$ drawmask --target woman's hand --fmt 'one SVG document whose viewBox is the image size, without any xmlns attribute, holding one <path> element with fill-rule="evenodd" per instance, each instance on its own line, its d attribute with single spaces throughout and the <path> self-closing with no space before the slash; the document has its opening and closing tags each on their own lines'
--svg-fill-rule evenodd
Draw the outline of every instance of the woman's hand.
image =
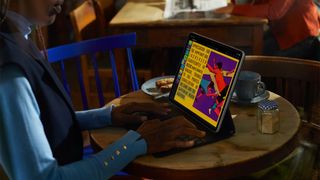
<svg viewBox="0 0 320 180">
<path fill-rule="evenodd" d="M 206 133 L 197 129 L 196 126 L 182 116 L 179 116 L 174 118 L 163 121 L 157 120 L 150 120 L 146 121 L 138 128 L 137 132 L 140 133 L 142 138 L 144 138 L 147 144 L 147 153 L 154 153 L 169 150 L 173 148 L 186 148 L 194 146 L 194 140 L 188 141 L 183 141 L 178 139 L 178 137 L 183 136 L 189 136 L 197 138 L 201 138 L 205 136 Z"/>
<path fill-rule="evenodd" d="M 129 103 L 124 105 L 123 105 L 113 108 L 112 113 L 111 111 L 112 124 L 116 126 L 122 126 L 139 125 L 143 123 L 144 121 L 148 120 L 148 116 L 151 117 L 155 118 L 167 115 L 167 113 L 171 111 L 168 106 L 168 104 L 152 103 Z"/>
</svg>

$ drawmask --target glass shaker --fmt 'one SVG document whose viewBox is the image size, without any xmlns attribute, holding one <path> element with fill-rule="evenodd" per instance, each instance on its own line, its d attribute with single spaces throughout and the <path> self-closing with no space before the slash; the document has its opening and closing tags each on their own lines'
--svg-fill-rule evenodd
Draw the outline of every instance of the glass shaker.
<svg viewBox="0 0 320 180">
<path fill-rule="evenodd" d="M 259 103 L 258 104 L 257 117 L 257 121 L 258 131 L 264 134 L 273 134 L 280 130 L 280 120 L 278 104 L 274 101 L 266 100 Z"/>
</svg>

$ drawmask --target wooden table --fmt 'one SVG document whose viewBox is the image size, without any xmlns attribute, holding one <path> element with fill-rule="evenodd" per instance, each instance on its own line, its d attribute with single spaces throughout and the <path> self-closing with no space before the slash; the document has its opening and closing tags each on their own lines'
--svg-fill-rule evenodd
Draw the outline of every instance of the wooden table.
<svg viewBox="0 0 320 180">
<path fill-rule="evenodd" d="M 231 104 L 230 108 L 236 129 L 236 133 L 233 137 L 214 143 L 195 148 L 162 158 L 156 158 L 151 155 L 146 155 L 138 158 L 125 169 L 130 173 L 142 177 L 161 179 L 190 179 L 227 178 L 236 177 L 257 171 L 269 166 L 279 161 L 289 154 L 297 146 L 297 134 L 300 124 L 300 119 L 298 113 L 292 105 L 285 99 L 273 93 L 270 93 L 270 99 L 278 102 L 280 111 L 281 126 L 279 132 L 273 135 L 267 135 L 259 133 L 256 126 L 256 106 L 242 106 Z M 119 128 L 107 128 L 98 130 L 91 131 L 91 137 L 94 145 L 101 149 L 106 147 L 126 133 L 126 130 Z M 154 100 L 140 91 L 128 94 L 111 102 L 113 104 L 124 104 L 130 102 L 149 102 Z"/>
<path fill-rule="evenodd" d="M 108 29 L 111 33 L 116 34 L 128 32 L 137 32 L 137 47 L 150 48 L 182 47 L 183 47 L 187 37 L 190 32 L 196 32 L 237 47 L 248 47 L 252 49 L 252 54 L 262 54 L 263 36 L 263 26 L 268 23 L 267 19 L 233 16 L 225 19 L 209 18 L 205 17 L 201 18 L 167 19 L 163 18 L 163 15 L 165 3 L 163 0 L 151 1 L 131 1 L 127 2 L 123 7 L 110 22 Z"/>
</svg>

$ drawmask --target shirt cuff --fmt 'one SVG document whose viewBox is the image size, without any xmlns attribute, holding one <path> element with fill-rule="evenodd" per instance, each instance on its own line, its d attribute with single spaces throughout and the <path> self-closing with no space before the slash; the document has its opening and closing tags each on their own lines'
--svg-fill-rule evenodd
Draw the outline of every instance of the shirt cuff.
<svg viewBox="0 0 320 180">
<path fill-rule="evenodd" d="M 137 150 L 137 154 L 138 154 L 137 156 L 143 155 L 147 153 L 147 144 L 145 140 L 146 139 L 141 139 L 136 142 L 135 146 Z"/>
<path fill-rule="evenodd" d="M 111 106 L 106 106 L 101 108 L 88 110 L 86 111 L 77 111 L 76 114 L 78 121 L 82 130 L 89 130 L 93 129 L 102 128 L 104 127 L 112 124 L 111 118 L 111 114 L 114 107 L 114 105 L 109 105 Z"/>
<path fill-rule="evenodd" d="M 145 140 L 140 138 L 141 136 L 138 132 L 131 130 L 124 135 L 124 136 L 114 143 L 110 145 L 104 150 L 95 155 L 101 157 L 101 159 L 104 159 L 105 157 L 105 152 L 107 155 L 109 150 L 110 152 L 110 149 L 115 149 L 127 152 L 132 151 L 134 151 L 130 153 L 134 158 L 138 156 L 143 155 L 147 153 L 147 145 Z M 130 150 L 129 147 L 132 147 Z"/>
<path fill-rule="evenodd" d="M 146 154 L 147 150 L 147 145 L 145 140 L 144 139 L 140 139 L 141 135 L 138 133 L 134 131 L 130 130 L 129 132 L 120 139 L 114 143 L 110 145 L 105 149 L 93 156 L 98 162 L 99 166 L 104 175 L 102 176 L 107 178 L 111 175 L 115 174 L 116 172 L 120 171 L 137 157 Z"/>
<path fill-rule="evenodd" d="M 104 121 L 106 121 L 107 126 L 108 125 L 112 125 L 111 115 L 112 111 L 115 106 L 116 105 L 111 104 L 113 105 L 107 106 L 105 106 L 101 108 L 95 110 L 97 114 L 97 118 L 99 118 L 99 120 Z"/>
</svg>

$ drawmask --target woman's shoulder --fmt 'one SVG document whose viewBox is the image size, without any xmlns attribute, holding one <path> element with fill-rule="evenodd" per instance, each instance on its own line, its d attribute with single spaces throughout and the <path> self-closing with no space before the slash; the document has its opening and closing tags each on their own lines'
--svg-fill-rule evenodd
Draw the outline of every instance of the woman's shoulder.
<svg viewBox="0 0 320 180">
<path fill-rule="evenodd" d="M 22 70 L 18 65 L 14 64 L 7 64 L 7 65 L 0 67 L 0 82 L 3 81 L 8 80 L 12 80 L 24 78 L 25 76 Z"/>
</svg>

